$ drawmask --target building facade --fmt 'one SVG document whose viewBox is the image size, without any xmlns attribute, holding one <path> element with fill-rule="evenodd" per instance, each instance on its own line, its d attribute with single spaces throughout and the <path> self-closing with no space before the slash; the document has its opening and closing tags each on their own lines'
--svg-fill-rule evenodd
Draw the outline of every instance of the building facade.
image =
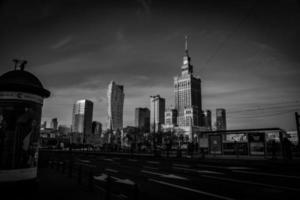
<svg viewBox="0 0 300 200">
<path fill-rule="evenodd" d="M 51 128 L 54 130 L 58 130 L 58 122 L 57 118 L 53 118 L 51 121 L 50 129 Z"/>
<path fill-rule="evenodd" d="M 102 133 L 102 124 L 101 123 L 97 121 L 93 121 L 92 124 L 92 134 L 95 135 L 101 135 Z"/>
<path fill-rule="evenodd" d="M 124 88 L 122 85 L 118 85 L 113 81 L 111 81 L 108 87 L 107 95 L 108 99 L 108 121 L 107 128 L 112 130 L 115 131 L 118 129 L 121 130 L 123 127 L 123 114 L 124 96 Z"/>
<path fill-rule="evenodd" d="M 212 119 L 211 110 L 205 110 L 203 113 L 203 126 L 206 127 L 211 130 L 212 128 Z"/>
<path fill-rule="evenodd" d="M 77 133 L 79 133 L 83 135 L 83 138 L 89 135 L 91 135 L 92 131 L 92 127 L 93 107 L 93 102 L 89 100 L 85 99 L 81 100 L 76 101 L 73 107 L 72 127 L 72 132 Z"/>
<path fill-rule="evenodd" d="M 177 126 L 177 110 L 175 109 L 167 109 L 165 112 L 165 125 L 170 126 Z"/>
<path fill-rule="evenodd" d="M 222 108 L 218 108 L 217 110 L 216 108 L 216 130 L 225 130 L 227 129 L 226 122 L 226 110 Z"/>
<path fill-rule="evenodd" d="M 193 67 L 191 64 L 191 59 L 188 52 L 187 41 L 186 37 L 185 48 L 185 55 L 183 58 L 183 63 L 181 69 L 181 75 L 174 78 L 174 82 L 175 104 L 175 108 L 178 114 L 177 118 L 177 122 L 178 126 L 201 126 L 202 105 L 201 86 L 201 82 L 200 78 L 193 76 Z"/>
<path fill-rule="evenodd" d="M 161 130 L 163 123 L 164 125 L 165 109 L 165 99 L 160 97 L 160 95 L 150 96 L 150 132 L 157 132 Z"/>
<path fill-rule="evenodd" d="M 136 108 L 135 111 L 135 127 L 140 128 L 138 129 L 144 132 L 149 132 L 150 130 L 150 110 L 147 108 Z"/>
</svg>

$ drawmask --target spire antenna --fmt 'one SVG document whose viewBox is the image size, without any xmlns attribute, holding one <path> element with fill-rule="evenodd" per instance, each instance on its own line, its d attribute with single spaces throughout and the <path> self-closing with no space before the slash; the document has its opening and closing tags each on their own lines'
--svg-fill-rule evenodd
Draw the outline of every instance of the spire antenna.
<svg viewBox="0 0 300 200">
<path fill-rule="evenodd" d="M 188 52 L 188 35 L 185 35 L 185 51 L 187 55 Z"/>
</svg>

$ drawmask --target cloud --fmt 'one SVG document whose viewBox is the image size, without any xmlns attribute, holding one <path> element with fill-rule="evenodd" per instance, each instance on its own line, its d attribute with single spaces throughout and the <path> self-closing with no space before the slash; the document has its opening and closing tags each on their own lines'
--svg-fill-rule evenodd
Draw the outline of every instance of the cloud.
<svg viewBox="0 0 300 200">
<path fill-rule="evenodd" d="M 73 38 L 72 36 L 68 36 L 58 41 L 50 47 L 53 49 L 59 49 L 65 47 L 72 42 Z"/>
</svg>

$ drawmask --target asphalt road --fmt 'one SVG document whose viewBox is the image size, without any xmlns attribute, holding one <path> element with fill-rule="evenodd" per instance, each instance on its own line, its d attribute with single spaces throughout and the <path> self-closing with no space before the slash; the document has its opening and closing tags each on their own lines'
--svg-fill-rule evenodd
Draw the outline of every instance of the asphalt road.
<svg viewBox="0 0 300 200">
<path fill-rule="evenodd" d="M 297 199 L 300 194 L 300 173 L 287 168 L 269 165 L 264 165 L 258 166 L 229 163 L 204 163 L 199 161 L 189 162 L 182 160 L 154 159 L 139 159 L 114 156 L 115 157 L 101 155 L 89 156 L 77 156 L 77 162 L 96 167 L 95 179 L 109 175 L 115 180 L 119 180 L 128 184 L 137 183 L 139 190 L 139 199 L 174 199 L 187 199 L 191 200 L 196 199 L 270 199 Z M 125 196 L 128 191 L 125 186 L 115 186 L 112 190 Z"/>
</svg>

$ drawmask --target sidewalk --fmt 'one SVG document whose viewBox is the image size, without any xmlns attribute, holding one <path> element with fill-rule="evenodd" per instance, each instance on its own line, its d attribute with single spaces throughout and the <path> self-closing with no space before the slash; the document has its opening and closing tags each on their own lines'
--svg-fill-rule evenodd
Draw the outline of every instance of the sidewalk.
<svg viewBox="0 0 300 200">
<path fill-rule="evenodd" d="M 44 168 L 40 168 L 38 173 L 39 181 L 39 185 L 38 198 L 36 199 L 51 200 L 64 200 L 68 199 L 77 200 L 88 199 L 90 200 L 99 199 L 96 193 L 97 192 L 90 192 L 86 186 L 84 185 L 79 185 L 76 180 L 77 179 L 72 178 L 68 178 L 67 176 L 52 169 Z"/>
</svg>

